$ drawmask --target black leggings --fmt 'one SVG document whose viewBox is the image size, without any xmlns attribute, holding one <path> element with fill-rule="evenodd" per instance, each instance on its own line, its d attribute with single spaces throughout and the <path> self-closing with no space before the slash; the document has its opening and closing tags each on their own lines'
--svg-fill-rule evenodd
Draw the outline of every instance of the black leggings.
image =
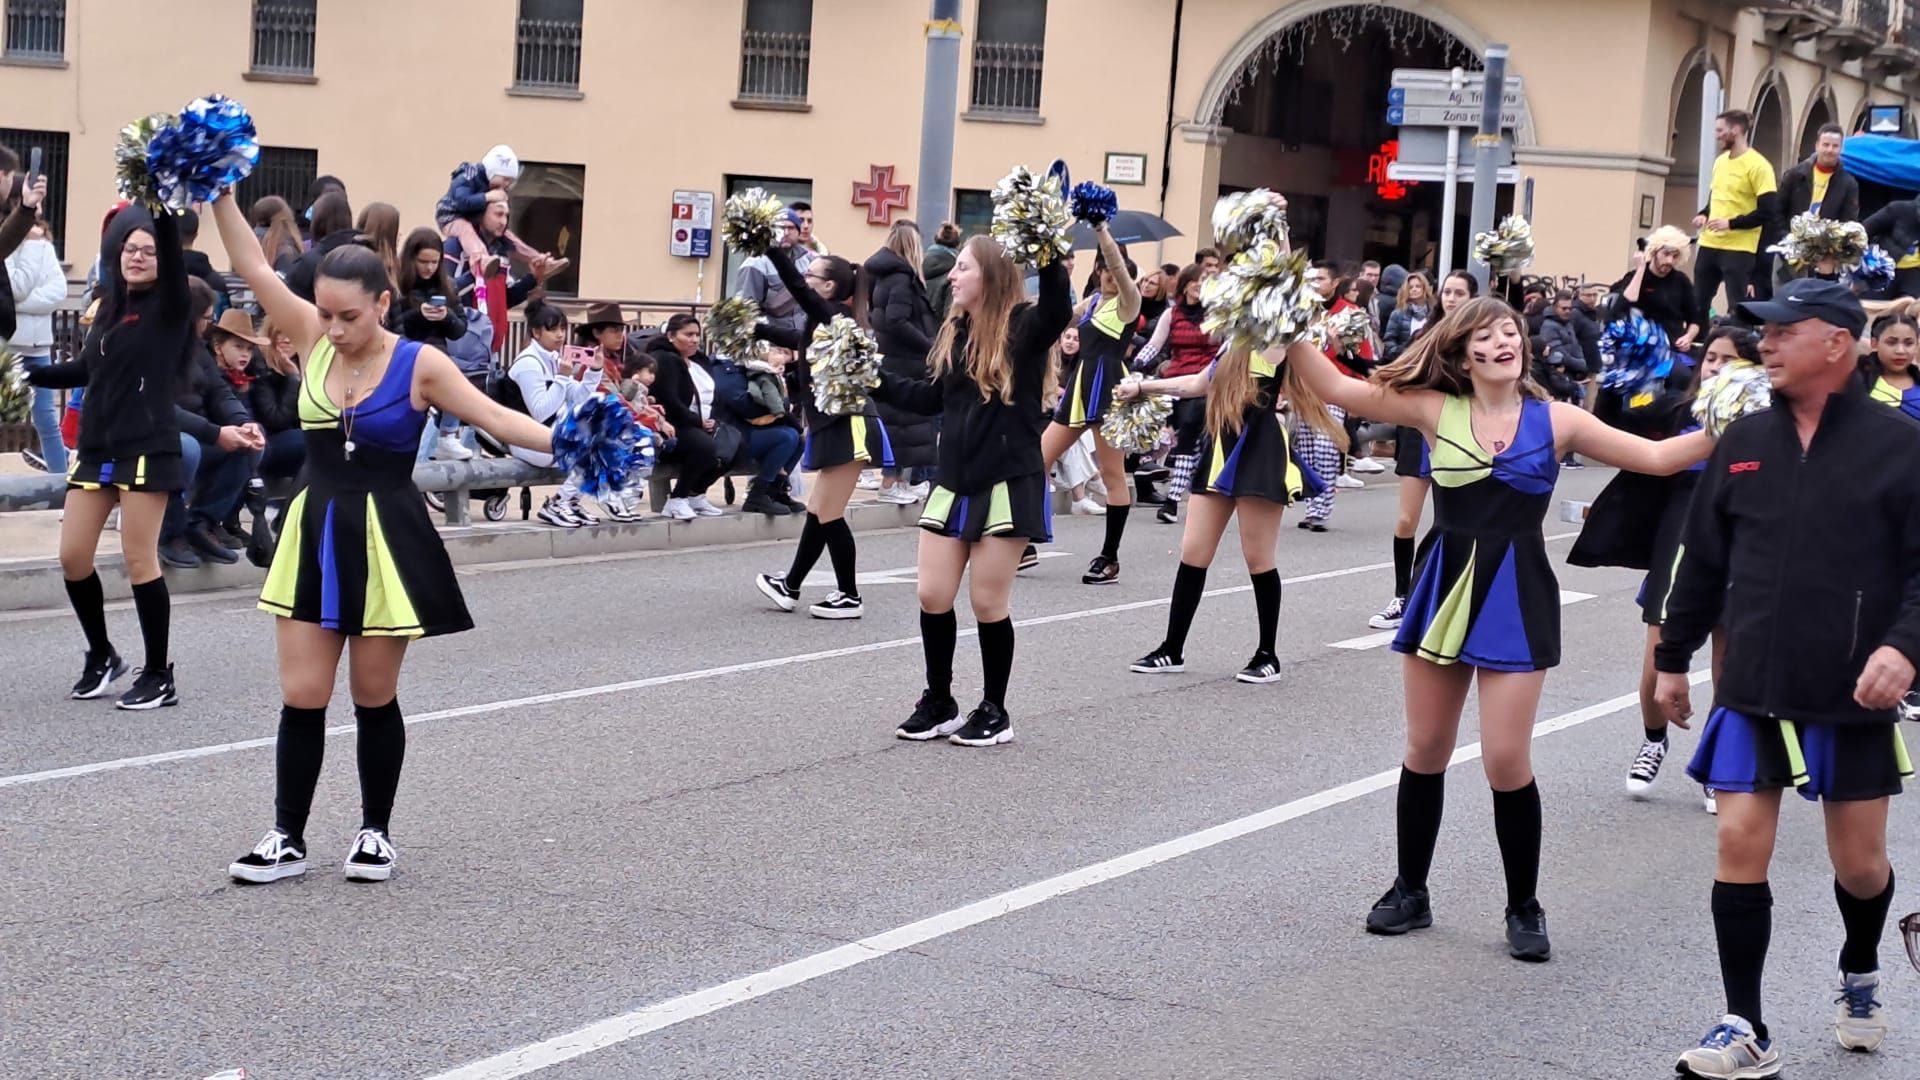
<svg viewBox="0 0 1920 1080">
<path fill-rule="evenodd" d="M 716 442 L 711 434 L 697 427 L 676 427 L 677 442 L 672 452 L 664 456 L 664 460 L 677 466 L 678 473 L 670 493 L 672 498 L 687 498 L 705 493 L 725 473 L 725 466 L 718 462 Z"/>
</svg>

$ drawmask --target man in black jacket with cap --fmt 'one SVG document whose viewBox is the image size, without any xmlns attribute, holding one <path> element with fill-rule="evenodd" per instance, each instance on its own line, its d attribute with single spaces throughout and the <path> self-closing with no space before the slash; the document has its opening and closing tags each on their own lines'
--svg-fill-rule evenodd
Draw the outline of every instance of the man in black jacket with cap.
<svg viewBox="0 0 1920 1080">
<path fill-rule="evenodd" d="M 1885 844 L 1889 799 L 1912 771 L 1895 710 L 1913 685 L 1920 648 L 1920 472 L 1903 467 L 1861 471 L 1861 463 L 1920 460 L 1920 424 L 1869 398 L 1855 372 L 1857 342 L 1867 323 L 1860 303 L 1843 285 L 1804 278 L 1785 285 L 1773 301 L 1741 304 L 1742 317 L 1764 325 L 1760 350 L 1774 394 L 1774 408 L 1730 424 L 1697 487 L 1657 653 L 1657 698 L 1673 723 L 1687 726 L 1690 659 L 1717 625 L 1725 628 L 1726 648 L 1713 706 L 1688 773 L 1718 793 L 1718 860 L 1711 902 L 1728 1013 L 1679 1063 L 1697 1077 L 1772 1077 L 1781 1061 L 1761 1015 L 1760 986 L 1772 924 L 1768 869 L 1785 788 L 1822 803 L 1843 928 L 1836 1037 L 1849 1050 L 1873 1051 L 1886 1033 L 1877 952 L 1895 886 Z"/>
</svg>

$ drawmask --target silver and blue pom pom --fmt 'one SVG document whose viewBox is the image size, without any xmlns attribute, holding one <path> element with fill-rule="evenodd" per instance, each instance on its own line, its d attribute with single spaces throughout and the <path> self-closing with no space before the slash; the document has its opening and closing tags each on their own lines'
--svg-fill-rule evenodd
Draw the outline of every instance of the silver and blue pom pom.
<svg viewBox="0 0 1920 1080">
<path fill-rule="evenodd" d="M 658 462 L 660 437 L 652 430 L 636 423 L 633 444 L 628 463 L 628 477 L 629 481 L 643 478 L 653 470 Z"/>
<path fill-rule="evenodd" d="M 1211 224 L 1216 243 L 1228 256 L 1254 248 L 1264 241 L 1271 241 L 1284 247 L 1287 243 L 1288 223 L 1285 209 L 1278 204 L 1276 194 L 1269 189 L 1259 188 L 1250 191 L 1230 194 L 1219 199 L 1213 212 Z"/>
<path fill-rule="evenodd" d="M 1476 234 L 1473 241 L 1472 252 L 1474 259 L 1487 266 L 1494 276 L 1505 276 L 1521 270 L 1533 261 L 1534 247 L 1530 224 L 1523 218 L 1516 214 L 1505 217 L 1493 230 Z"/>
<path fill-rule="evenodd" d="M 1881 293 L 1892 287 L 1896 277 L 1896 263 L 1892 256 L 1878 245 L 1870 245 L 1864 254 L 1859 265 L 1848 276 L 1849 284 L 1858 286 L 1869 293 Z"/>
<path fill-rule="evenodd" d="M 1070 201 L 1071 214 L 1076 220 L 1096 225 L 1111 221 L 1118 212 L 1117 195 L 1112 189 L 1091 181 L 1085 181 L 1073 186 Z"/>
<path fill-rule="evenodd" d="M 1308 259 L 1306 251 L 1286 252 L 1275 239 L 1265 238 L 1249 249 L 1232 256 L 1222 271 L 1203 285 L 1202 303 L 1206 310 L 1201 327 L 1230 349 L 1245 347 L 1255 350 L 1283 348 L 1312 331 L 1324 304 L 1320 296 L 1305 281 Z"/>
<path fill-rule="evenodd" d="M 990 235 L 1017 263 L 1045 267 L 1066 256 L 1072 248 L 1070 232 L 1073 224 L 1059 174 L 1037 177 L 1024 166 L 1017 166 L 997 184 L 992 193 L 993 212 Z"/>
<path fill-rule="evenodd" d="M 174 121 L 155 130 L 146 144 L 146 169 L 159 204 L 178 213 L 197 203 L 209 202 L 250 175 L 260 156 L 257 132 L 252 118 L 240 102 L 212 93 L 188 104 Z"/>
<path fill-rule="evenodd" d="M 710 346 L 713 354 L 734 359 L 742 359 L 751 354 L 755 345 L 754 331 L 761 319 L 761 312 L 757 303 L 747 297 L 733 296 L 715 303 L 708 311 L 706 329 Z"/>
<path fill-rule="evenodd" d="M 1644 391 L 1655 389 L 1671 375 L 1675 357 L 1665 330 L 1636 309 L 1630 311 L 1627 317 L 1608 323 L 1602 331 L 1600 345 L 1603 352 L 1610 358 L 1600 376 L 1602 388 L 1632 397 Z"/>
<path fill-rule="evenodd" d="M 726 245 L 750 256 L 763 255 L 778 243 L 780 236 L 780 223 L 786 212 L 786 207 L 778 198 L 761 188 L 755 187 L 737 193 L 727 199 L 723 211 L 723 234 Z"/>
<path fill-rule="evenodd" d="M 582 493 L 593 496 L 621 491 L 635 481 L 636 446 L 643 428 L 628 405 L 616 396 L 597 394 L 564 413 L 552 430 L 552 452 L 554 467 L 565 473 L 578 475 Z"/>
<path fill-rule="evenodd" d="M 1172 413 L 1173 399 L 1166 395 L 1142 393 L 1126 401 L 1116 399 L 1109 403 L 1100 427 L 1100 436 L 1110 446 L 1130 455 L 1150 453 L 1158 444 Z M 1122 383 L 1136 383 L 1142 381 L 1138 376 L 1128 376 Z"/>
<path fill-rule="evenodd" d="M 1849 274 L 1859 266 L 1871 246 L 1866 230 L 1860 223 L 1825 219 L 1814 213 L 1802 213 L 1793 218 L 1785 238 L 1768 248 L 1769 252 L 1780 255 L 1796 270 L 1806 270 L 1818 267 L 1821 262 L 1832 260 L 1836 271 Z"/>
<path fill-rule="evenodd" d="M 164 205 L 158 192 L 154 175 L 149 167 L 149 148 L 157 133 L 174 125 L 178 118 L 169 113 L 154 113 L 130 122 L 122 128 L 115 149 L 116 184 L 122 197 L 151 211 L 161 209 Z"/>
<path fill-rule="evenodd" d="M 1737 361 L 1729 364 L 1716 374 L 1703 381 L 1693 407 L 1694 416 L 1711 436 L 1718 438 L 1732 422 L 1750 414 L 1768 409 L 1772 406 L 1771 386 L 1763 366 L 1744 361 Z"/>
<path fill-rule="evenodd" d="M 870 405 L 872 390 L 880 385 L 881 356 L 874 335 L 846 316 L 840 315 L 815 329 L 807 357 L 817 408 L 829 416 L 846 416 L 864 413 Z"/>
</svg>

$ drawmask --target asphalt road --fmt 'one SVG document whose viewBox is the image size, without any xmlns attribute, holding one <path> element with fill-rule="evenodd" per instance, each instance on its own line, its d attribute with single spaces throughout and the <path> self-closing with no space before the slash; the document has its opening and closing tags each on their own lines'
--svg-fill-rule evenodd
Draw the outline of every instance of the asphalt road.
<svg viewBox="0 0 1920 1080">
<path fill-rule="evenodd" d="M 478 568 L 462 578 L 479 630 L 416 647 L 400 698 L 414 724 L 394 828 L 401 861 L 391 883 L 352 886 L 338 872 L 359 816 L 350 735 L 335 735 L 308 834 L 315 868 L 304 880 L 240 888 L 223 872 L 271 820 L 275 688 L 270 620 L 239 594 L 199 597 L 174 612 L 182 707 L 138 716 L 62 699 L 78 664 L 78 633 L 64 612 L 0 616 L 0 666 L 10 674 L 9 708 L 0 717 L 0 1076 L 196 1079 L 242 1065 L 256 1078 L 986 1077 L 1658 1078 L 1722 1011 L 1708 910 L 1714 828 L 1684 776 L 1685 732 L 1651 803 L 1628 802 L 1621 784 L 1638 740 L 1636 574 L 1565 567 L 1565 663 L 1548 678 L 1535 757 L 1547 813 L 1542 891 L 1556 951 L 1549 965 L 1521 966 L 1503 952 L 1501 874 L 1469 715 L 1433 878 L 1437 926 L 1401 940 L 1365 936 L 1362 917 L 1393 876 L 1393 778 L 1401 743 L 1399 656 L 1353 645 L 1388 592 L 1392 482 L 1342 496 L 1329 534 L 1284 530 L 1283 683 L 1244 687 L 1230 678 L 1253 649 L 1254 611 L 1236 546 L 1223 546 L 1181 676 L 1137 676 L 1124 666 L 1161 638 L 1179 531 L 1135 515 L 1116 587 L 1078 584 L 1101 522 L 1063 518 L 1057 552 L 1017 586 L 1018 654 L 1010 698 L 1016 741 L 988 751 L 901 743 L 890 735 L 921 687 L 909 531 L 861 536 L 866 618 L 834 624 L 772 611 L 750 586 L 753 572 L 785 565 L 785 545 Z M 1877 1056 L 1846 1056 L 1829 1036 L 1838 928 L 1816 810 L 1793 799 L 1779 850 L 1768 1013 L 1794 1076 L 1906 1080 L 1920 1074 L 1915 978 L 1892 932 L 1882 955 L 1896 1030 Z M 1911 799 L 1894 810 L 1895 865 L 1920 868 Z M 960 639 L 957 693 L 978 689 L 972 634 Z M 1604 472 L 1566 475 L 1561 496 L 1592 496 Z M 114 633 L 137 652 L 132 612 L 119 610 Z M 1547 523 L 1557 558 L 1575 526 Z M 351 724 L 343 687 L 331 722 Z"/>
</svg>

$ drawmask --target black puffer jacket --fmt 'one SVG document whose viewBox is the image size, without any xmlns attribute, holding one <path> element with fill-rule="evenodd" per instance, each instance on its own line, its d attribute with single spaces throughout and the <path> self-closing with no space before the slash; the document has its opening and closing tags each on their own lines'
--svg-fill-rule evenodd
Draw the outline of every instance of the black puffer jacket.
<svg viewBox="0 0 1920 1080">
<path fill-rule="evenodd" d="M 298 375 L 286 375 L 276 371 L 256 355 L 246 371 L 252 380 L 247 389 L 247 404 L 253 418 L 268 435 L 299 428 L 299 396 L 301 381 Z"/>
<path fill-rule="evenodd" d="M 864 268 L 872 283 L 869 317 L 883 360 L 883 370 L 908 380 L 924 380 L 928 377 L 927 358 L 937 326 L 924 284 L 904 259 L 884 247 L 867 260 Z M 880 415 L 886 427 L 898 469 L 934 465 L 937 458 L 938 427 L 935 419 L 886 404 L 880 404 Z"/>
</svg>

